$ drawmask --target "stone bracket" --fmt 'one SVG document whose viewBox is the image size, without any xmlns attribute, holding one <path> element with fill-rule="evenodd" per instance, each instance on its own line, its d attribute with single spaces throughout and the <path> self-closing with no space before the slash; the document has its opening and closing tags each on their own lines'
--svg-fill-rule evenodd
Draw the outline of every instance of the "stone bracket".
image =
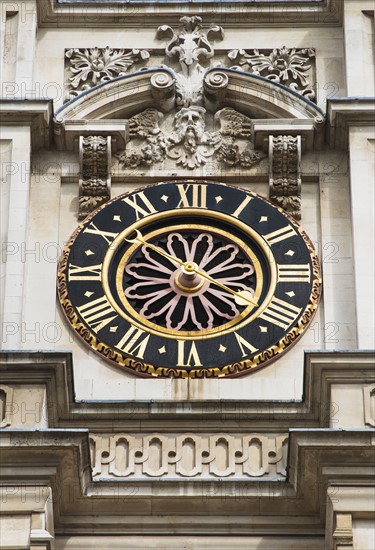
<svg viewBox="0 0 375 550">
<path fill-rule="evenodd" d="M 111 136 L 111 146 L 113 153 L 119 150 L 123 150 L 129 138 L 128 120 L 120 119 L 93 119 L 87 120 L 83 119 L 71 120 L 66 120 L 56 116 L 54 123 L 54 138 L 55 144 L 58 150 L 75 151 L 79 151 L 79 139 L 81 135 L 85 137 L 94 135 L 107 136 Z"/>
<path fill-rule="evenodd" d="M 110 199 L 111 175 L 111 136 L 104 137 L 102 136 L 92 135 L 85 137 L 80 135 L 79 142 L 79 157 L 80 165 L 79 188 L 79 210 L 78 215 L 79 221 L 83 219 L 93 211 Z"/>
<path fill-rule="evenodd" d="M 301 171 L 300 167 L 301 159 L 301 136 L 281 135 L 277 136 L 269 136 L 269 199 L 276 205 L 281 207 L 290 214 L 297 220 L 301 220 Z"/>
</svg>

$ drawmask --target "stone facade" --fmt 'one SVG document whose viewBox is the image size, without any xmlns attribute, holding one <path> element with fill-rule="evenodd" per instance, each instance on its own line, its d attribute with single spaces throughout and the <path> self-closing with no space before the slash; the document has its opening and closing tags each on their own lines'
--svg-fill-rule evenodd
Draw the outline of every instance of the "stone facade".
<svg viewBox="0 0 375 550">
<path fill-rule="evenodd" d="M 47 0 L 16 0 L 1 3 L 1 164 L 1 337 L 0 432 L 2 468 L 1 548 L 89 549 L 94 548 L 229 548 L 370 550 L 374 547 L 373 430 L 375 425 L 374 406 L 374 314 L 373 272 L 374 110 L 374 10 L 370 0 L 242 3 L 192 3 L 146 2 Z M 56 298 L 56 267 L 65 244 L 81 219 L 111 198 L 142 186 L 177 178 L 217 180 L 259 193 L 300 221 L 320 255 L 324 293 L 313 323 L 289 353 L 261 370 L 237 379 L 144 379 L 116 369 L 88 349 L 70 329 Z"/>
</svg>

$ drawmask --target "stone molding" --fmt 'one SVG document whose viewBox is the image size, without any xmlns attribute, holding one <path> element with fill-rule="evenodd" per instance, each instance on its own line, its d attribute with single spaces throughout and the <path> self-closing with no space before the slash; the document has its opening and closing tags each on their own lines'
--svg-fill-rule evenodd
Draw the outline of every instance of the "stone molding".
<svg viewBox="0 0 375 550">
<path fill-rule="evenodd" d="M 111 148 L 114 153 L 118 150 L 123 150 L 128 140 L 128 121 L 124 120 L 108 119 L 86 120 L 76 120 L 66 121 L 56 116 L 54 128 L 54 139 L 57 149 L 61 151 L 79 151 L 79 140 L 80 136 L 86 137 L 91 135 L 111 136 Z"/>
<path fill-rule="evenodd" d="M 90 434 L 92 470 L 94 478 L 120 478 L 135 479 L 140 477 L 155 478 L 177 478 L 212 479 L 234 477 L 238 480 L 253 478 L 284 478 L 286 474 L 287 434 L 235 433 L 210 434 L 183 433 L 175 434 L 164 433 L 138 434 L 134 433 L 100 434 Z"/>
<path fill-rule="evenodd" d="M 214 111 L 225 105 L 240 111 L 245 114 L 250 111 L 258 118 L 266 118 L 302 120 L 322 120 L 323 113 L 317 106 L 284 86 L 273 82 L 262 77 L 236 70 L 222 68 L 218 69 L 214 68 L 206 71 L 204 79 L 204 103 L 207 108 Z M 152 104 L 161 108 L 163 104 L 156 103 L 155 88 L 155 80 L 159 79 L 167 81 L 174 80 L 174 74 L 169 68 L 149 69 L 123 76 L 92 88 L 66 104 L 57 111 L 59 121 L 106 118 L 128 118 L 135 105 L 140 113 Z M 242 90 L 240 95 L 237 90 Z"/>
<path fill-rule="evenodd" d="M 18 486 L 21 493 L 25 483 L 31 484 L 37 480 L 51 487 L 54 503 L 56 532 L 60 534 L 69 529 L 70 534 L 100 533 L 105 529 L 106 534 L 159 534 L 170 528 L 172 520 L 176 534 L 209 533 L 213 531 L 223 535 L 234 531 L 243 534 L 267 533 L 281 535 L 290 534 L 323 535 L 326 503 L 332 485 L 338 479 L 344 484 L 366 488 L 373 482 L 373 434 L 371 430 L 348 430 L 316 429 L 290 430 L 290 449 L 288 463 L 289 476 L 284 480 L 277 479 L 249 480 L 226 478 L 211 480 L 143 478 L 93 481 L 90 472 L 90 456 L 87 430 L 60 430 L 8 430 L 0 432 L 0 440 L 3 469 L 2 482 L 8 486 Z"/>
<path fill-rule="evenodd" d="M 375 113 L 375 98 L 369 98 L 347 97 L 348 98 L 327 99 L 327 133 L 326 140 L 331 148 L 343 149 L 347 149 L 348 145 L 348 135 L 350 126 L 375 126 L 374 111 Z"/>
<path fill-rule="evenodd" d="M 83 402 L 75 402 L 73 376 L 72 354 L 68 352 L 0 352 L 0 369 L 2 381 L 7 385 L 22 384 L 46 384 L 48 418 L 49 428 L 90 428 L 90 430 L 104 432 L 110 423 L 112 432 L 123 432 L 124 421 L 129 431 L 139 431 L 140 422 L 144 431 L 153 431 L 156 426 L 158 431 L 170 431 L 177 428 L 182 431 L 191 431 L 192 422 L 196 427 L 195 434 L 209 430 L 213 432 L 245 430 L 251 432 L 262 430 L 285 432 L 289 427 L 324 428 L 329 427 L 332 419 L 331 386 L 337 384 L 371 385 L 375 383 L 374 357 L 372 352 L 363 351 L 343 352 L 307 352 L 305 355 L 303 401 L 288 401 L 274 402 L 239 400 L 221 400 L 178 402 L 165 401 Z"/>
<path fill-rule="evenodd" d="M 227 1 L 221 2 L 219 11 L 217 2 L 193 3 L 184 5 L 184 14 L 189 15 L 204 15 L 211 12 L 215 13 L 216 22 L 231 24 L 234 28 L 267 27 L 290 28 L 291 23 L 295 27 L 315 26 L 320 27 L 342 26 L 343 5 L 342 1 L 329 0 L 315 1 L 303 0 L 297 3 L 293 1 L 273 5 L 271 11 L 269 1 L 259 0 L 256 6 L 240 2 L 237 9 L 236 3 Z M 176 10 L 173 3 L 156 2 L 154 10 L 150 12 L 150 3 L 138 2 L 131 2 L 125 5 L 119 0 L 112 1 L 110 6 L 107 2 L 102 2 L 95 0 L 88 1 L 85 6 L 68 2 L 53 0 L 38 0 L 37 4 L 38 16 L 38 26 L 50 28 L 64 25 L 69 28 L 96 27 L 100 27 L 104 25 L 108 27 L 122 28 L 125 20 L 128 27 L 154 27 L 156 21 L 162 24 L 175 24 Z M 93 3 L 100 7 L 100 17 L 98 14 Z"/>
<path fill-rule="evenodd" d="M 53 100 L 15 99 L 0 99 L 1 125 L 4 126 L 8 125 L 13 126 L 29 126 L 31 134 L 31 145 L 33 152 L 43 148 L 49 149 L 52 139 Z"/>
</svg>

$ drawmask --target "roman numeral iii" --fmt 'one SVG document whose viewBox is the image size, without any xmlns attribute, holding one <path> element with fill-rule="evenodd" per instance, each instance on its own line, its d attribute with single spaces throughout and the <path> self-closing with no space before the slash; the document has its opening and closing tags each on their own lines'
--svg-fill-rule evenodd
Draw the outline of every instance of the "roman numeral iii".
<svg viewBox="0 0 375 550">
<path fill-rule="evenodd" d="M 296 264 L 282 265 L 278 264 L 278 282 L 305 282 L 309 283 L 311 278 L 311 272 L 309 264 Z"/>
</svg>

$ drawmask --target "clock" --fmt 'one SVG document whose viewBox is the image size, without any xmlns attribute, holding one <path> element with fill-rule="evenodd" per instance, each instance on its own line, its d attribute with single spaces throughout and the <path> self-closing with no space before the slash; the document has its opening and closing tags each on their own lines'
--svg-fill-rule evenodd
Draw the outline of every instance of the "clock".
<svg viewBox="0 0 375 550">
<path fill-rule="evenodd" d="M 117 197 L 96 210 L 79 225 L 64 249 L 58 270 L 58 292 L 61 305 L 69 322 L 87 346 L 115 365 L 140 376 L 155 377 L 231 377 L 247 374 L 277 359 L 290 349 L 307 328 L 318 306 L 321 289 L 320 269 L 317 255 L 309 238 L 297 223 L 281 209 L 255 193 L 222 183 L 184 180 L 151 185 Z"/>
</svg>

